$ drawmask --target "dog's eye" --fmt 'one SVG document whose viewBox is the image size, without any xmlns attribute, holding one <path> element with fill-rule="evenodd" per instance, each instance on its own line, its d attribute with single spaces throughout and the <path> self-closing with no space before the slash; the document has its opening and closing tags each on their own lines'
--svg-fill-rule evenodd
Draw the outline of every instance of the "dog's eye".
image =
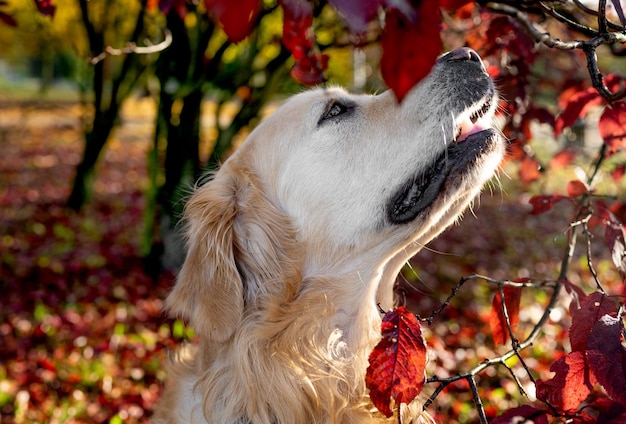
<svg viewBox="0 0 626 424">
<path fill-rule="evenodd" d="M 346 104 L 341 102 L 336 99 L 332 99 L 328 104 L 325 111 L 318 122 L 318 125 L 324 122 L 324 121 L 331 120 L 339 116 L 344 114 L 349 111 L 355 107 L 351 104 Z"/>
</svg>

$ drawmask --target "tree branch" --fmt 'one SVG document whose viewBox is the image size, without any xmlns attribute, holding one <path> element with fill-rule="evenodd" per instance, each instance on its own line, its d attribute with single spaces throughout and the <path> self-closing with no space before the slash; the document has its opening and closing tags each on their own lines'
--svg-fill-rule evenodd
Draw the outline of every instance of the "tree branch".
<svg viewBox="0 0 626 424">
<path fill-rule="evenodd" d="M 100 54 L 89 59 L 89 63 L 96 64 L 105 59 L 107 55 L 116 56 L 133 53 L 136 54 L 151 54 L 161 52 L 170 46 L 172 42 L 172 35 L 168 28 L 163 29 L 164 36 L 164 40 L 156 44 L 147 46 L 139 46 L 134 42 L 129 42 L 125 47 L 119 48 L 115 48 L 107 45 Z"/>
<path fill-rule="evenodd" d="M 598 20 L 598 30 L 581 24 L 562 15 L 552 8 L 547 6 L 542 2 L 537 2 L 545 13 L 564 23 L 569 27 L 589 37 L 589 40 L 579 40 L 563 41 L 557 38 L 553 38 L 549 32 L 540 30 L 530 18 L 527 13 L 514 6 L 497 2 L 486 2 L 486 7 L 495 12 L 504 14 L 513 18 L 518 21 L 535 41 L 548 47 L 563 50 L 581 49 L 585 54 L 589 74 L 593 86 L 604 99 L 610 103 L 626 97 L 626 89 L 623 88 L 613 93 L 604 83 L 604 78 L 598 67 L 596 49 L 601 45 L 613 46 L 622 43 L 626 43 L 626 31 L 616 32 L 609 32 L 609 24 L 606 18 L 606 0 L 600 2 L 601 12 L 597 12 Z"/>
</svg>

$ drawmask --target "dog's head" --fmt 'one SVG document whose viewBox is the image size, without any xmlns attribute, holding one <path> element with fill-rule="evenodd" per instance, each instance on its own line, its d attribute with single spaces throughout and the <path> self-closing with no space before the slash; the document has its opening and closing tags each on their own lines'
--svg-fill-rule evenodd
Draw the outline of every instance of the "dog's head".
<svg viewBox="0 0 626 424">
<path fill-rule="evenodd" d="M 298 281 L 314 274 L 352 276 L 365 290 L 374 275 L 392 281 L 401 264 L 458 217 L 498 166 L 504 152 L 504 143 L 491 126 L 497 99 L 494 87 L 477 54 L 468 49 L 460 49 L 441 57 L 431 73 L 399 104 L 390 91 L 377 96 L 351 95 L 340 89 L 316 89 L 293 96 L 252 132 L 246 141 L 216 174 L 213 180 L 198 189 L 186 207 L 189 243 L 187 258 L 168 303 L 171 310 L 189 317 L 198 331 L 214 340 L 224 340 L 231 336 L 241 321 L 245 310 L 257 308 L 263 294 L 280 295 L 285 303 L 298 294 Z"/>
</svg>

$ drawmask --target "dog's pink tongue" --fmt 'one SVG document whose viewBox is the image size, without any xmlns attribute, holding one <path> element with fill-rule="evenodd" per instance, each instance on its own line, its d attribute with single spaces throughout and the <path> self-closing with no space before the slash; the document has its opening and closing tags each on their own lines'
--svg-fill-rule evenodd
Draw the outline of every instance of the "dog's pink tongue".
<svg viewBox="0 0 626 424">
<path fill-rule="evenodd" d="M 477 133 L 486 129 L 478 123 L 472 123 L 470 119 L 467 119 L 462 122 L 461 131 L 459 137 L 457 138 L 457 142 L 461 142 L 463 141 L 473 134 Z"/>
</svg>

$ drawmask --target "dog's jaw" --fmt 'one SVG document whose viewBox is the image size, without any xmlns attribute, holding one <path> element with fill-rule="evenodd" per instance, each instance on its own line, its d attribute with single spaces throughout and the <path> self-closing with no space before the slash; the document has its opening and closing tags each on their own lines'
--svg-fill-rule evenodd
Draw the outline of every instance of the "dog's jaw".
<svg viewBox="0 0 626 424">
<path fill-rule="evenodd" d="M 392 197 L 386 207 L 388 222 L 395 225 L 408 223 L 425 214 L 434 202 L 445 193 L 449 195 L 457 187 L 448 187 L 459 184 L 459 176 L 473 173 L 475 168 L 483 167 L 486 158 L 494 152 L 498 156 L 502 142 L 493 126 L 493 119 L 498 98 L 491 84 L 485 86 L 485 95 L 467 107 L 457 116 L 453 118 L 453 132 L 455 136 L 447 145 L 447 147 L 431 165 L 420 171 L 405 183 Z M 483 182 L 479 181 L 477 185 L 482 186 Z"/>
</svg>

